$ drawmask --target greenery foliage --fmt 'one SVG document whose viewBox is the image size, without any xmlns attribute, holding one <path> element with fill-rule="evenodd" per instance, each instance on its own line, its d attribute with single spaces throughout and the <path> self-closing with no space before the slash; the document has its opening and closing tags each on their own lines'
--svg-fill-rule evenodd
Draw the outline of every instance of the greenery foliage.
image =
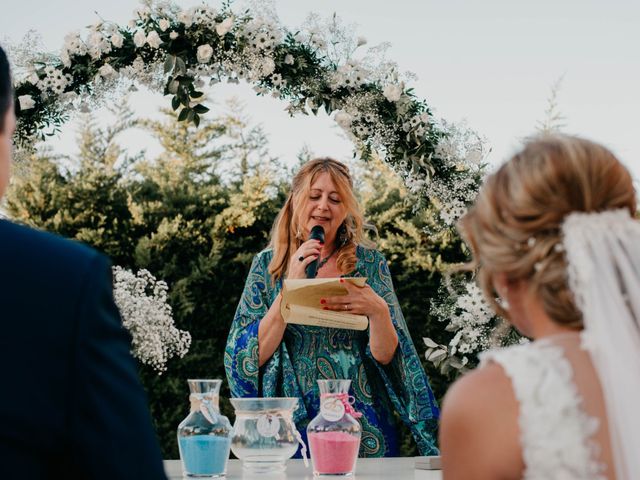
<svg viewBox="0 0 640 480">
<path fill-rule="evenodd" d="M 27 152 L 34 140 L 54 133 L 73 110 L 88 110 L 88 105 L 99 103 L 116 87 L 135 88 L 135 82 L 147 85 L 171 97 L 171 106 L 181 121 L 198 125 L 209 108 L 205 106 L 204 87 L 208 83 L 249 81 L 259 95 L 269 94 L 287 101 L 289 114 L 316 114 L 322 109 L 334 119 L 352 141 L 363 158 L 379 156 L 400 174 L 411 191 L 419 194 L 422 205 L 436 204 L 442 213 L 434 218 L 445 229 L 450 228 L 476 194 L 482 171 L 482 160 L 485 154 L 483 142 L 472 132 L 465 132 L 433 117 L 426 101 L 418 98 L 399 73 L 396 64 L 385 59 L 384 47 L 361 48 L 367 42 L 334 16 L 324 22 L 312 15 L 305 26 L 294 33 L 279 24 L 275 12 L 257 7 L 240 13 L 233 12 L 230 1 L 223 1 L 218 9 L 206 3 L 185 9 L 169 1 L 144 0 L 127 26 L 101 21 L 88 28 L 85 35 L 69 33 L 59 54 L 53 55 L 22 48 L 15 61 L 19 77 L 15 89 L 18 118 L 16 141 Z"/>
<path fill-rule="evenodd" d="M 71 160 L 43 153 L 33 157 L 28 167 L 15 180 L 8 194 L 6 207 L 14 219 L 86 242 L 106 253 L 119 265 L 135 270 L 143 267 L 169 284 L 169 296 L 177 328 L 190 331 L 193 339 L 191 349 L 183 359 L 170 359 L 167 372 L 160 376 L 151 368 L 141 365 L 141 373 L 166 458 L 177 458 L 175 431 L 188 409 L 187 377 L 224 378 L 223 355 L 227 334 L 253 255 L 266 246 L 271 225 L 284 200 L 291 174 L 268 157 L 267 141 L 259 128 L 251 128 L 235 104 L 231 113 L 212 120 L 204 120 L 198 129 L 178 121 L 170 110 L 161 121 L 134 121 L 126 106 L 118 111 L 118 128 L 101 128 L 87 120 L 79 137 L 80 154 Z M 441 328 L 428 321 L 429 301 L 439 286 L 443 264 L 461 259 L 460 242 L 442 231 L 436 235 L 427 234 L 435 213 L 427 208 L 417 214 L 400 179 L 380 161 L 365 163 L 353 161 L 353 167 L 367 218 L 378 229 L 373 238 L 388 258 L 398 294 L 417 348 L 421 352 L 423 335 L 437 336 Z M 134 127 L 148 129 L 163 147 L 157 159 L 129 157 L 117 146 L 117 135 L 122 129 Z M 442 397 L 448 381 L 425 362 L 437 395 Z M 222 411 L 232 416 L 226 388 L 222 389 Z M 415 453 L 409 433 L 404 434 L 404 454 Z"/>
</svg>

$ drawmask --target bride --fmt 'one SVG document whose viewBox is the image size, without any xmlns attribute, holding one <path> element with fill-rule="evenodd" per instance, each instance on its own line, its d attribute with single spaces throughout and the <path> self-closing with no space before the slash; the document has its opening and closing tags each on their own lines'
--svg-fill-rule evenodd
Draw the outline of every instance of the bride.
<svg viewBox="0 0 640 480">
<path fill-rule="evenodd" d="M 484 353 L 480 367 L 455 383 L 445 397 L 440 434 L 444 479 L 640 479 L 640 224 L 635 220 L 636 196 L 629 173 L 605 147 L 576 137 L 554 136 L 534 139 L 486 181 L 474 207 L 460 222 L 460 229 L 472 250 L 480 284 L 497 311 L 533 342 Z"/>
</svg>

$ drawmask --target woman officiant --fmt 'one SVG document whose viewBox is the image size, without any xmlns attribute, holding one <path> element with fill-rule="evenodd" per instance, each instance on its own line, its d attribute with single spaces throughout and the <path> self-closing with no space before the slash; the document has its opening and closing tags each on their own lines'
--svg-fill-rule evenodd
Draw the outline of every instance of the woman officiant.
<svg viewBox="0 0 640 480">
<path fill-rule="evenodd" d="M 254 258 L 229 334 L 225 355 L 225 366 L 232 397 L 299 397 L 301 402 L 293 417 L 304 437 L 307 423 L 317 414 L 319 406 L 318 379 L 352 379 L 350 393 L 355 399 L 354 408 L 362 413 L 360 420 L 363 428 L 360 457 L 398 456 L 399 450 L 395 412 L 411 431 L 422 455 L 437 454 L 434 435 L 439 413 L 434 397 L 412 341 L 395 294 L 386 260 L 379 252 L 368 246 L 363 235 L 363 217 L 353 191 L 353 183 L 346 165 L 329 158 L 308 161 L 293 179 L 291 192 L 275 221 L 269 246 Z M 367 277 L 366 286 L 360 287 L 344 281 L 347 295 L 322 299 L 318 307 L 368 316 L 370 326 L 364 331 L 286 324 L 280 314 L 283 279 L 306 279 L 305 268 L 316 261 L 318 278 Z M 311 229 L 318 224 L 324 229 L 324 241 L 309 238 Z"/>
</svg>

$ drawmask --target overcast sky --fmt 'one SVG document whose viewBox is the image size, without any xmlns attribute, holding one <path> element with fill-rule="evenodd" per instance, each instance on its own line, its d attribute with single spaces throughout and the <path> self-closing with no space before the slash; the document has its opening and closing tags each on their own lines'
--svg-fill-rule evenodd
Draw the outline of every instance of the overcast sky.
<svg viewBox="0 0 640 480">
<path fill-rule="evenodd" d="M 294 29 L 312 11 L 328 16 L 335 12 L 346 24 L 357 23 L 358 32 L 372 44 L 391 42 L 389 57 L 397 62 L 401 69 L 415 72 L 419 78 L 413 85 L 418 96 L 427 100 L 438 116 L 454 121 L 466 120 L 468 125 L 488 138 L 493 150 L 489 158 L 492 163 L 500 163 L 517 147 L 521 138 L 533 132 L 537 121 L 543 118 L 551 87 L 559 78 L 563 78 L 558 97 L 559 108 L 566 118 L 566 132 L 579 134 L 606 144 L 629 166 L 636 178 L 640 178 L 640 157 L 638 109 L 640 104 L 640 0 L 543 0 L 525 2 L 513 0 L 396 0 L 392 2 L 376 0 L 275 0 L 281 22 Z M 125 24 L 139 3 L 132 0 L 55 0 L 20 0 L 0 16 L 0 36 L 17 42 L 30 28 L 40 32 L 47 50 L 58 51 L 66 34 L 95 22 L 98 14 L 105 19 Z M 283 111 L 285 103 L 271 99 L 255 97 L 249 87 L 224 87 L 214 92 L 218 101 L 233 93 L 243 98 L 254 121 L 262 123 L 269 136 L 272 152 L 287 161 L 293 161 L 297 152 L 306 144 L 315 154 L 350 157 L 351 146 L 327 118 L 289 118 Z M 169 102 L 157 96 L 137 101 L 136 106 L 144 115 Z M 63 152 L 73 151 L 73 126 L 71 124 L 54 144 Z M 178 3 L 187 7 L 200 2 L 182 1 Z M 244 3 L 236 2 L 237 11 Z"/>
</svg>

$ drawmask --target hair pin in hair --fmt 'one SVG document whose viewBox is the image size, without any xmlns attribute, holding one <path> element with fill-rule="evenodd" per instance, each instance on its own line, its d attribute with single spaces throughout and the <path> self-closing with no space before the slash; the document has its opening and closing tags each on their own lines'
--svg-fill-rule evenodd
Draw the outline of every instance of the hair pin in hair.
<svg viewBox="0 0 640 480">
<path fill-rule="evenodd" d="M 540 272 L 538 271 L 542 270 L 543 265 L 542 262 L 537 262 L 535 263 L 534 264 L 534 271 L 536 272 Z"/>
<path fill-rule="evenodd" d="M 565 249 L 562 243 L 560 242 L 559 242 L 554 245 L 553 250 L 558 253 L 561 253 L 565 251 Z"/>
<path fill-rule="evenodd" d="M 528 248 L 532 248 L 535 246 L 536 242 L 537 241 L 535 237 L 532 236 L 527 239 L 527 244 Z"/>
</svg>

